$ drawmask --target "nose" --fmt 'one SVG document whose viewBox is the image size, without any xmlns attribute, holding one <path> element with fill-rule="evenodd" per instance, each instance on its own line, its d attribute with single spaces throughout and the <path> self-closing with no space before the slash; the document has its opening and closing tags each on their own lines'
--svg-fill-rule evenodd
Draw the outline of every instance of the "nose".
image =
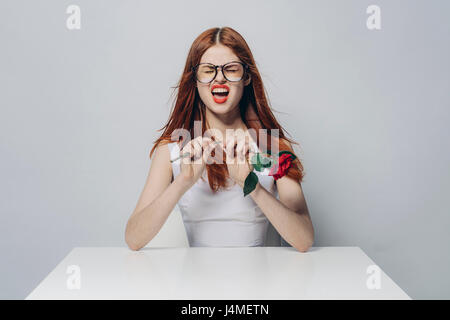
<svg viewBox="0 0 450 320">
<path fill-rule="evenodd" d="M 216 81 L 221 83 L 226 81 L 225 76 L 224 78 L 222 67 L 218 67 L 217 70 L 217 74 L 215 79 Z"/>
</svg>

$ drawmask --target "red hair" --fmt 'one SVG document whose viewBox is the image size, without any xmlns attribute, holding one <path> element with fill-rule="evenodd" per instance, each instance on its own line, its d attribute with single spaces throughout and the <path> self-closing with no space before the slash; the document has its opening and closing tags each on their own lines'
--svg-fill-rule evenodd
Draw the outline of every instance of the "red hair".
<svg viewBox="0 0 450 320">
<path fill-rule="evenodd" d="M 248 129 L 252 128 L 258 133 L 260 129 L 267 129 L 267 146 L 261 146 L 265 143 L 259 140 L 259 134 L 256 141 L 261 150 L 270 150 L 271 139 L 270 134 L 270 129 L 278 129 L 278 139 L 274 137 L 274 141 L 279 141 L 279 151 L 288 150 L 294 153 L 289 143 L 299 144 L 285 136 L 284 130 L 274 117 L 266 97 L 264 86 L 250 49 L 243 37 L 229 26 L 221 28 L 212 28 L 205 31 L 198 36 L 193 43 L 188 54 L 183 73 L 174 91 L 178 89 L 176 100 L 166 125 L 157 131 L 164 130 L 160 137 L 155 141 L 150 153 L 150 159 L 157 145 L 173 142 L 171 136 L 173 131 L 180 128 L 188 130 L 191 135 L 191 139 L 194 139 L 194 121 L 202 121 L 202 134 L 208 129 L 204 120 L 206 107 L 200 98 L 195 85 L 195 78 L 191 68 L 199 63 L 203 54 L 212 46 L 219 43 L 228 47 L 234 52 L 241 61 L 249 66 L 248 72 L 251 76 L 251 83 L 244 87 L 243 95 L 239 103 L 241 116 Z M 228 173 L 226 162 L 220 164 L 214 163 L 206 166 L 210 187 L 214 192 L 226 186 L 226 180 Z M 298 156 L 287 172 L 287 176 L 299 182 L 303 180 L 304 174 L 302 164 Z"/>
</svg>

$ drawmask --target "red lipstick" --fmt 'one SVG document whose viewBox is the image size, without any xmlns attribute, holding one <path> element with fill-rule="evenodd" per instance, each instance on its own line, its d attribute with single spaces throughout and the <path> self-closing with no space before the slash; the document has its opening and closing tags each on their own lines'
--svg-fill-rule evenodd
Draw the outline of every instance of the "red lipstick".
<svg viewBox="0 0 450 320">
<path fill-rule="evenodd" d="M 213 99 L 216 103 L 221 104 L 227 101 L 228 95 L 230 90 L 228 86 L 226 85 L 222 85 L 216 84 L 212 86 L 211 92 L 213 96 Z M 216 93 L 214 93 L 215 88 L 216 89 L 222 89 L 220 90 L 216 90 Z"/>
</svg>

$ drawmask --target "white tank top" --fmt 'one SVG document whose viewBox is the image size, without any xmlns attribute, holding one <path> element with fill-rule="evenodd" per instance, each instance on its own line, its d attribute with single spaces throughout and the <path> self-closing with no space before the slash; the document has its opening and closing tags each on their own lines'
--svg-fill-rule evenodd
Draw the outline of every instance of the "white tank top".
<svg viewBox="0 0 450 320">
<path fill-rule="evenodd" d="M 250 195 L 244 196 L 242 189 L 237 183 L 225 190 L 221 189 L 215 193 L 210 189 L 206 169 L 203 173 L 204 181 L 200 178 L 179 200 L 177 204 L 181 213 L 190 247 L 240 247 L 265 246 L 268 227 L 270 222 L 254 201 Z M 268 176 L 269 169 L 260 172 L 255 171 L 262 186 L 277 197 L 278 193 L 272 176 Z M 168 143 L 171 159 L 178 157 L 180 153 L 180 148 L 176 142 Z M 180 159 L 172 163 L 172 169 L 174 179 L 180 172 Z"/>
</svg>

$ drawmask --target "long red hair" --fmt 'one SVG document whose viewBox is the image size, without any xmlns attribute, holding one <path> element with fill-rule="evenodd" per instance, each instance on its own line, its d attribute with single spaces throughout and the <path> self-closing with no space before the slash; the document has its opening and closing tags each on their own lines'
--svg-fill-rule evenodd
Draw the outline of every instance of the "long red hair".
<svg viewBox="0 0 450 320">
<path fill-rule="evenodd" d="M 158 145 L 173 142 L 171 138 L 172 132 L 177 129 L 182 128 L 189 131 L 193 140 L 194 136 L 194 121 L 202 121 L 202 135 L 207 129 L 205 118 L 205 106 L 199 95 L 195 85 L 195 78 L 191 68 L 198 64 L 203 54 L 212 46 L 219 43 L 230 48 L 242 62 L 248 65 L 247 73 L 251 75 L 251 83 L 244 87 L 243 95 L 239 104 L 241 117 L 248 129 L 252 128 L 257 132 L 261 129 L 267 129 L 267 145 L 262 146 L 265 142 L 259 140 L 259 135 L 255 139 L 261 150 L 271 150 L 270 129 L 278 129 L 278 138 L 272 138 L 279 143 L 279 151 L 288 150 L 295 153 L 287 143 L 299 144 L 285 136 L 284 130 L 274 117 L 268 102 L 262 80 L 249 47 L 243 37 L 236 31 L 229 27 L 212 28 L 205 31 L 198 36 L 193 43 L 188 54 L 183 73 L 178 83 L 174 88 L 174 92 L 178 89 L 176 100 L 166 125 L 157 131 L 164 130 L 160 137 L 155 141 L 150 153 L 150 158 Z M 209 184 L 214 192 L 225 187 L 228 174 L 226 162 L 220 164 L 216 163 L 206 165 Z M 303 180 L 304 172 L 301 160 L 297 157 L 288 170 L 287 176 L 299 182 Z"/>
</svg>

